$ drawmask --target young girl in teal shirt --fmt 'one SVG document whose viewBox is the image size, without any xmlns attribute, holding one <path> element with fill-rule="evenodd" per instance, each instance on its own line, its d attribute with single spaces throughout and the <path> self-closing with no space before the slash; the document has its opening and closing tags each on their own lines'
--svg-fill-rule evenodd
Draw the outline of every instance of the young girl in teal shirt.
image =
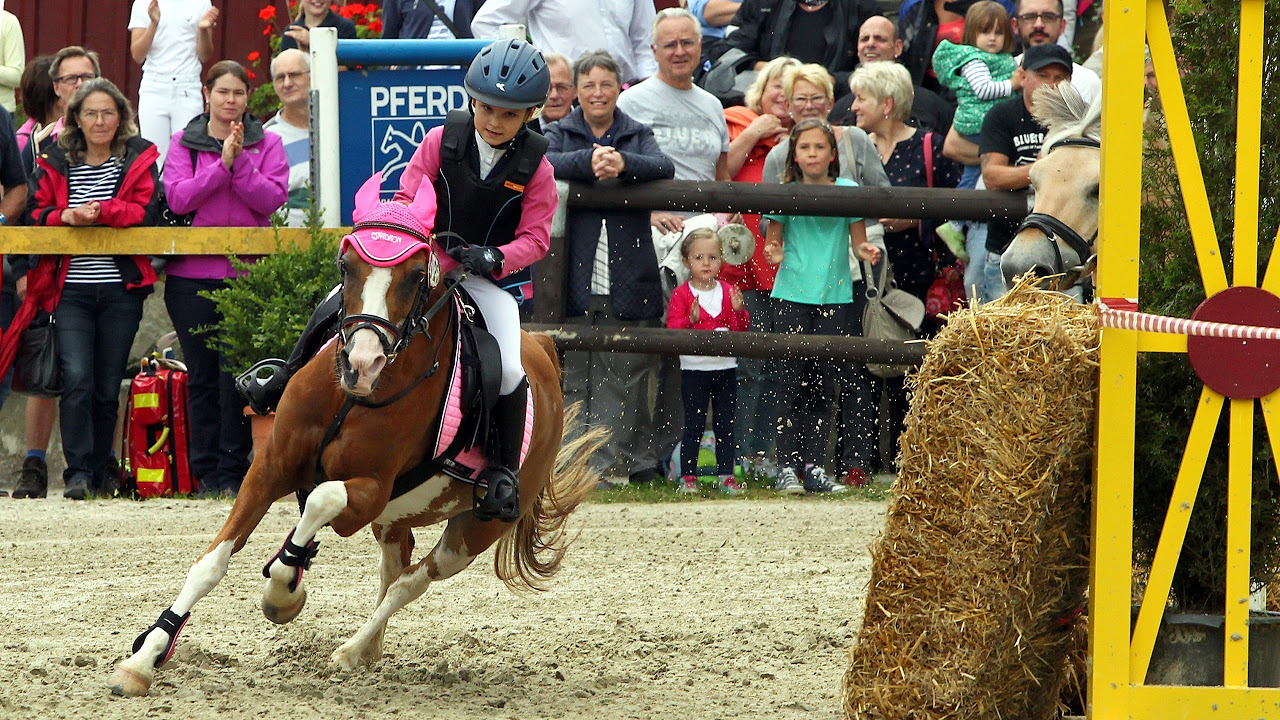
<svg viewBox="0 0 1280 720">
<path fill-rule="evenodd" d="M 851 249 L 860 260 L 876 264 L 881 258 L 883 249 L 867 242 L 863 218 L 764 215 L 769 220 L 764 251 L 769 262 L 780 263 L 772 294 L 776 300 L 774 324 L 776 332 L 835 335 L 861 331 L 857 318 L 866 296 L 860 270 L 855 280 L 849 259 Z M 846 488 L 829 480 L 822 462 L 835 395 L 834 384 L 838 375 L 844 382 L 871 383 L 866 373 L 844 372 L 832 361 L 805 359 L 792 371 L 783 373 L 777 447 L 780 469 L 776 490 L 786 494 L 843 492 Z M 857 186 L 854 182 L 839 177 L 839 162 L 834 131 L 824 120 L 812 119 L 797 123 L 792 131 L 783 181 L 812 185 Z M 875 410 L 871 407 L 869 426 L 874 433 Z M 849 393 L 854 397 L 870 396 L 870 387 L 866 393 Z"/>
</svg>

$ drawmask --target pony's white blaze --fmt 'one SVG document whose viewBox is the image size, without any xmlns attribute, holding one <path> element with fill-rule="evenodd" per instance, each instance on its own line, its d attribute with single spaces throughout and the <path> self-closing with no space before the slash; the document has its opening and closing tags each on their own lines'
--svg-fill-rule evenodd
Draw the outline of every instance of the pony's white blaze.
<svg viewBox="0 0 1280 720">
<path fill-rule="evenodd" d="M 386 359 L 378 331 L 364 327 L 351 336 L 348 348 L 348 362 L 357 375 L 356 385 L 345 390 L 355 395 L 367 395 L 372 392 L 373 386 L 386 363 Z M 362 288 L 360 313 L 388 319 L 387 297 L 393 278 L 391 268 L 373 267 Z"/>
</svg>

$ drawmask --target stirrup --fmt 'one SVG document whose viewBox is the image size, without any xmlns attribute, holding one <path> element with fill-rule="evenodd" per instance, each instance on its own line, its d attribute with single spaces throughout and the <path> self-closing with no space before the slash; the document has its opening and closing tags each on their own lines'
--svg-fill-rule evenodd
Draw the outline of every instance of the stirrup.
<svg viewBox="0 0 1280 720">
<path fill-rule="evenodd" d="M 288 378 L 286 361 L 275 358 L 269 358 L 256 363 L 236 378 L 234 382 L 237 393 L 244 399 L 252 410 L 259 415 L 266 415 L 274 410 L 283 394 L 283 390 Z"/>
<path fill-rule="evenodd" d="M 481 497 L 479 483 L 473 486 L 473 515 L 480 521 L 500 520 L 504 522 L 513 522 L 519 519 L 520 514 L 519 493 L 519 480 L 511 470 L 503 466 L 491 465 L 485 474 L 487 485 L 487 493 Z"/>
</svg>

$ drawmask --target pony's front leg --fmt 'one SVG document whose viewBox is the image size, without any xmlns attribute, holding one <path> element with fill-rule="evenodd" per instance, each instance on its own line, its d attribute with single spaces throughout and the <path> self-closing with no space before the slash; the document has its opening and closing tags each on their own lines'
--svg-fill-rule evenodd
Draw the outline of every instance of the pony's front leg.
<svg viewBox="0 0 1280 720">
<path fill-rule="evenodd" d="M 374 525 L 372 529 L 381 551 L 381 560 L 379 570 L 380 581 L 377 601 L 378 605 L 383 601 L 390 586 L 411 562 L 412 553 L 415 543 L 414 536 L 410 528 L 397 528 Z M 379 631 L 371 640 L 364 654 L 367 659 L 374 661 L 381 658 L 383 633 Z"/>
<path fill-rule="evenodd" d="M 381 656 L 381 640 L 389 618 L 396 612 L 423 594 L 431 582 L 446 579 L 465 569 L 512 525 L 494 522 L 478 522 L 469 512 L 452 518 L 434 549 L 417 563 L 401 573 L 387 589 L 373 614 L 357 633 L 332 654 L 332 662 L 347 670 L 375 661 Z"/>
</svg>

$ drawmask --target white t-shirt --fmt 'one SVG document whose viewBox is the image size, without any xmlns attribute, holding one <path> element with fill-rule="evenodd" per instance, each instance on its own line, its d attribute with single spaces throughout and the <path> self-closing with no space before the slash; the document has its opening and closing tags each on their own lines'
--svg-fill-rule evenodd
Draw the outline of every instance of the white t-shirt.
<svg viewBox="0 0 1280 720">
<path fill-rule="evenodd" d="M 306 206 L 309 194 L 308 187 L 311 178 L 310 167 L 310 134 L 308 129 L 295 126 L 285 121 L 279 113 L 263 124 L 264 129 L 273 132 L 281 137 L 290 169 L 288 186 L 289 199 L 286 203 L 286 224 L 290 227 L 304 227 L 306 218 Z"/>
<path fill-rule="evenodd" d="M 182 80 L 194 80 L 199 83 L 201 72 L 201 64 L 197 55 L 198 20 L 212 7 L 209 0 L 159 0 L 161 17 L 150 49 L 143 63 L 144 78 L 178 78 Z M 134 0 L 128 27 L 129 31 L 148 28 L 150 24 L 148 9 L 150 0 Z"/>
<path fill-rule="evenodd" d="M 675 180 L 716 181 L 716 166 L 721 153 L 728 153 L 730 140 L 722 105 L 714 96 L 696 85 L 688 90 L 675 89 L 657 77 L 652 77 L 624 91 L 619 97 L 617 107 L 630 117 L 650 127 L 660 148 L 675 163 Z"/>
</svg>

